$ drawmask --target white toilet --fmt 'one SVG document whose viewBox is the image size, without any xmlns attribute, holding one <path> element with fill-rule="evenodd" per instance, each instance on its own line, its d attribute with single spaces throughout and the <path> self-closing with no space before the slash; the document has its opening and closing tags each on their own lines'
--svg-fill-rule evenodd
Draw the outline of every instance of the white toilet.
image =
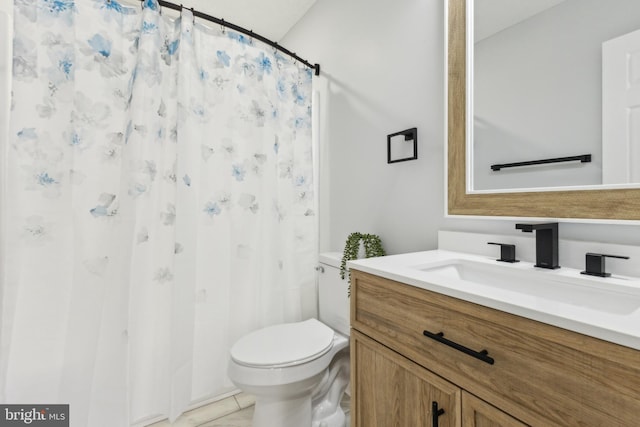
<svg viewBox="0 0 640 427">
<path fill-rule="evenodd" d="M 340 278 L 339 267 L 342 254 L 335 252 L 320 255 L 318 291 L 319 307 L 319 320 L 311 319 L 295 323 L 275 325 L 255 331 L 239 339 L 231 348 L 228 375 L 239 389 L 254 396 L 256 400 L 252 427 L 348 427 L 348 418 L 340 407 L 340 402 L 349 382 L 349 300 L 347 296 L 347 281 Z"/>
</svg>

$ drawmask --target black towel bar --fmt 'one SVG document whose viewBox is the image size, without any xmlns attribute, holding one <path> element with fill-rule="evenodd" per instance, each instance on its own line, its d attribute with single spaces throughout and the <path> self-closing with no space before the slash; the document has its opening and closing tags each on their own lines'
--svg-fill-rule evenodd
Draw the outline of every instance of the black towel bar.
<svg viewBox="0 0 640 427">
<path fill-rule="evenodd" d="M 587 154 L 583 155 L 574 156 L 555 158 L 545 159 L 530 161 L 510 163 L 504 164 L 496 164 L 490 166 L 493 171 L 498 171 L 505 168 L 534 165 L 544 164 L 565 162 L 574 161 L 579 161 L 582 163 L 586 163 L 591 162 L 591 154 Z"/>
</svg>

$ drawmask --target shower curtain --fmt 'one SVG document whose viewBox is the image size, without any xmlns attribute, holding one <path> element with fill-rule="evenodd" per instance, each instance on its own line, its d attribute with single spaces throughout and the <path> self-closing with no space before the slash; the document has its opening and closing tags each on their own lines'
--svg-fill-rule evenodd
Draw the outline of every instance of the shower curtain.
<svg viewBox="0 0 640 427">
<path fill-rule="evenodd" d="M 315 315 L 315 266 L 317 249 L 311 132 L 311 71 L 250 38 L 227 29 L 201 25 L 186 8 L 177 20 L 164 16 L 156 0 L 145 0 L 141 8 L 126 7 L 115 0 L 14 0 L 13 90 L 10 135 L 1 177 L 5 190 L 0 210 L 4 225 L 1 258 L 0 403 L 70 404 L 72 426 L 125 426 L 161 414 L 174 419 L 189 405 L 234 389 L 226 375 L 228 349 L 241 334 L 274 323 L 296 321 Z"/>
</svg>

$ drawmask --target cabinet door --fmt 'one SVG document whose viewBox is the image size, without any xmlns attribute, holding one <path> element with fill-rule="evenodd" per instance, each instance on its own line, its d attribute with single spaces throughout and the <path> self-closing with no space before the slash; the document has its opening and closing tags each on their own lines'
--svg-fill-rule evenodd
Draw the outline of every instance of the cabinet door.
<svg viewBox="0 0 640 427">
<path fill-rule="evenodd" d="M 526 425 L 491 405 L 476 397 L 462 390 L 462 421 L 464 427 L 526 427 Z"/>
<path fill-rule="evenodd" d="M 352 427 L 460 427 L 460 400 L 461 392 L 459 388 L 353 329 L 351 334 L 352 392 Z M 444 410 L 439 416 L 434 416 L 434 401 L 439 411 Z"/>
</svg>

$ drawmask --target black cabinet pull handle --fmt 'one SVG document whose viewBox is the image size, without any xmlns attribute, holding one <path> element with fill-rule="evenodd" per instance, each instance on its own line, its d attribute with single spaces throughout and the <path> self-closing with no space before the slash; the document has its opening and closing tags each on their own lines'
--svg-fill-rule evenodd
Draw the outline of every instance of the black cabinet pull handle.
<svg viewBox="0 0 640 427">
<path fill-rule="evenodd" d="M 488 355 L 488 351 L 484 349 L 478 352 L 457 343 L 444 338 L 444 333 L 442 332 L 435 334 L 424 329 L 423 334 L 426 336 L 434 340 L 444 344 L 455 349 L 489 364 L 492 365 L 494 364 L 494 359 Z"/>
<path fill-rule="evenodd" d="M 432 403 L 432 426 L 434 427 L 438 427 L 439 423 L 438 418 L 445 413 L 445 410 L 441 408 L 439 410 L 438 406 L 438 402 L 434 401 Z"/>
</svg>

